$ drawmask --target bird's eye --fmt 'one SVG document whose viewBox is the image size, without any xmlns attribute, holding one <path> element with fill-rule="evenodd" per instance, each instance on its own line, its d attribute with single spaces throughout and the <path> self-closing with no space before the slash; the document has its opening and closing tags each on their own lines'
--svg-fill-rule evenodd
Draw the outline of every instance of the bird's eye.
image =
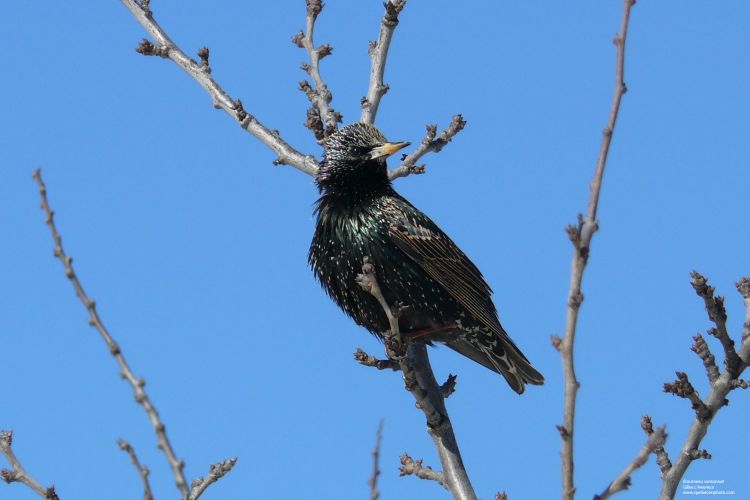
<svg viewBox="0 0 750 500">
<path fill-rule="evenodd" d="M 369 154 L 372 150 L 374 148 L 371 146 L 354 146 L 352 149 L 353 153 L 357 156 L 365 156 Z"/>
</svg>

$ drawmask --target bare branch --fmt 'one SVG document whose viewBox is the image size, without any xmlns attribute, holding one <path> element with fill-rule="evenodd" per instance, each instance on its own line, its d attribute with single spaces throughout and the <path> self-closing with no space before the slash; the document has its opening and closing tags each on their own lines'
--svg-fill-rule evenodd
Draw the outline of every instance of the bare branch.
<svg viewBox="0 0 750 500">
<path fill-rule="evenodd" d="M 448 378 L 445 383 L 444 382 L 440 387 L 441 394 L 445 400 L 456 391 L 456 385 L 457 375 L 449 374 Z"/>
<path fill-rule="evenodd" d="M 376 437 L 376 444 L 372 453 L 373 459 L 373 468 L 372 475 L 368 481 L 368 485 L 370 486 L 370 500 L 378 500 L 380 493 L 377 486 L 378 477 L 380 476 L 381 472 L 379 465 L 380 452 L 382 439 L 382 433 L 384 421 L 381 417 L 377 430 Z"/>
<path fill-rule="evenodd" d="M 660 446 L 655 447 L 654 452 L 656 456 L 656 460 L 661 472 L 662 477 L 668 472 L 672 465 L 667 453 L 662 443 Z M 654 432 L 651 416 L 645 415 L 642 418 L 641 426 L 648 436 L 651 436 Z"/>
<path fill-rule="evenodd" d="M 693 338 L 695 342 L 691 347 L 691 350 L 699 356 L 703 363 L 706 369 L 710 384 L 714 382 L 720 377 L 720 372 L 716 364 L 714 355 L 711 352 L 708 345 L 700 334 L 696 334 Z"/>
<path fill-rule="evenodd" d="M 424 343 L 416 341 L 409 342 L 405 357 L 401 354 L 405 346 L 401 342 L 401 335 L 398 323 L 398 312 L 403 310 L 404 306 L 391 307 L 385 299 L 376 278 L 374 267 L 365 257 L 361 273 L 357 278 L 357 283 L 366 291 L 374 296 L 381 305 L 389 320 L 390 331 L 384 333 L 387 355 L 391 358 L 394 353 L 401 369 L 406 389 L 410 391 L 416 401 L 416 405 L 425 414 L 428 432 L 433 440 L 443 468 L 444 484 L 455 498 L 463 500 L 475 500 L 476 496 L 462 461 L 457 443 L 447 411 L 441 389 L 436 380 L 432 370 Z"/>
<path fill-rule="evenodd" d="M 727 359 L 727 368 L 717 379 L 712 381 L 709 395 L 701 401 L 684 374 L 678 372 L 678 380 L 671 384 L 665 384 L 665 391 L 690 399 L 696 412 L 696 417 L 691 426 L 680 453 L 673 465 L 666 470 L 662 467 L 662 475 L 663 481 L 660 496 L 660 500 L 670 500 L 674 498 L 684 473 L 693 461 L 700 458 L 708 459 L 712 456 L 705 450 L 700 448 L 701 443 L 708 431 L 710 425 L 718 411 L 729 403 L 727 397 L 731 390 L 747 387 L 747 383 L 739 378 L 747 366 L 743 360 L 750 360 L 750 335 L 744 335 L 737 357 L 739 361 L 735 370 L 730 369 L 729 355 Z M 717 335 L 720 339 L 724 335 L 721 331 L 726 331 L 726 313 L 723 309 L 723 300 L 717 303 L 713 295 L 713 287 L 708 286 L 706 279 L 694 272 L 692 284 L 699 296 L 703 298 L 710 317 L 717 325 Z M 750 319 L 750 279 L 744 278 L 737 283 L 738 291 L 742 294 L 746 307 L 745 330 Z M 729 345 L 730 338 L 728 332 L 722 346 Z M 731 343 L 731 353 L 735 349 Z"/>
<path fill-rule="evenodd" d="M 320 118 L 325 126 L 324 135 L 328 135 L 336 131 L 338 122 L 342 120 L 342 116 L 329 106 L 332 99 L 331 93 L 321 76 L 319 67 L 321 59 L 332 53 L 332 47 L 328 44 L 318 47 L 314 46 L 314 34 L 315 22 L 324 5 L 322 0 L 306 0 L 307 10 L 305 33 L 301 31 L 291 39 L 294 44 L 306 50 L 310 60 L 310 64 L 303 64 L 302 69 L 308 73 L 313 81 L 314 88 L 311 88 L 307 81 L 300 82 L 300 89 L 304 91 L 314 108 L 318 111 Z M 318 140 L 323 139 L 312 129 Z"/>
<path fill-rule="evenodd" d="M 141 464 L 134 450 L 130 444 L 123 439 L 119 438 L 118 441 L 118 446 L 129 455 L 131 462 L 136 469 L 143 484 L 144 492 L 143 496 L 144 500 L 154 500 L 149 481 L 149 476 L 150 472 L 149 469 Z"/>
<path fill-rule="evenodd" d="M 696 271 L 691 272 L 691 284 L 696 292 L 704 301 L 709 318 L 717 327 L 709 330 L 709 334 L 717 338 L 721 343 L 725 353 L 725 367 L 733 374 L 737 373 L 742 363 L 737 354 L 734 347 L 734 342 L 730 337 L 727 330 L 726 323 L 727 317 L 724 305 L 724 297 L 720 296 L 714 297 L 714 287 L 708 285 L 706 278 Z"/>
<path fill-rule="evenodd" d="M 394 371 L 400 371 L 400 366 L 398 362 L 392 359 L 381 360 L 370 355 L 360 348 L 358 348 L 354 355 L 354 359 L 361 364 L 365 366 L 374 367 L 380 370 L 390 369 Z"/>
<path fill-rule="evenodd" d="M 386 352 L 390 359 L 398 360 L 402 359 L 405 353 L 404 344 L 402 341 L 398 321 L 400 306 L 392 307 L 387 302 L 383 295 L 378 282 L 375 276 L 374 267 L 370 262 L 368 257 L 365 257 L 362 269 L 363 273 L 356 277 L 356 282 L 362 289 L 371 294 L 376 298 L 383 309 L 388 319 L 390 327 L 389 331 L 384 333 Z"/>
<path fill-rule="evenodd" d="M 25 470 L 13 451 L 12 446 L 13 436 L 12 431 L 0 431 L 0 453 L 5 456 L 13 470 L 4 469 L 0 470 L 0 477 L 7 483 L 18 482 L 27 486 L 43 498 L 51 500 L 60 500 L 55 491 L 54 485 L 47 488 L 42 486 L 32 477 Z"/>
<path fill-rule="evenodd" d="M 560 352 L 564 369 L 565 387 L 564 420 L 562 426 L 558 426 L 562 440 L 562 500 L 573 500 L 575 492 L 574 479 L 574 458 L 573 454 L 576 395 L 579 386 L 574 367 L 574 344 L 579 310 L 583 300 L 582 285 L 583 274 L 588 260 L 592 236 L 598 227 L 597 218 L 597 211 L 603 176 L 606 165 L 609 149 L 616 124 L 622 97 L 626 91 L 624 76 L 625 49 L 630 15 L 634 0 L 624 0 L 620 29 L 614 40 L 617 50 L 614 94 L 606 127 L 604 131 L 593 178 L 590 185 L 590 195 L 586 217 L 579 216 L 579 226 L 568 226 L 568 234 L 574 246 L 564 339 L 557 343 L 553 338 L 553 344 Z"/>
<path fill-rule="evenodd" d="M 646 463 L 651 453 L 655 452 L 659 448 L 663 449 L 664 444 L 667 436 L 664 427 L 660 427 L 649 433 L 647 441 L 637 455 L 628 465 L 609 485 L 602 494 L 594 496 L 594 500 L 604 500 L 621 491 L 627 490 L 631 483 L 631 474 Z"/>
<path fill-rule="evenodd" d="M 664 392 L 670 393 L 679 397 L 687 399 L 691 401 L 692 407 L 696 412 L 696 416 L 700 421 L 705 421 L 711 418 L 712 414 L 709 409 L 700 398 L 697 392 L 689 381 L 687 374 L 683 372 L 676 372 L 677 380 L 671 383 L 664 383 L 663 388 Z"/>
<path fill-rule="evenodd" d="M 403 157 L 401 165 L 389 172 L 389 178 L 392 180 L 412 174 L 423 174 L 425 170 L 425 165 L 416 165 L 416 163 L 421 157 L 430 152 L 438 152 L 453 139 L 453 137 L 465 127 L 467 122 L 463 119 L 462 115 L 458 114 L 453 117 L 451 122 L 448 127 L 441 132 L 440 136 L 436 138 L 437 134 L 437 125 L 428 125 L 426 135 L 417 150 L 411 154 Z"/>
<path fill-rule="evenodd" d="M 210 470 L 208 476 L 199 478 L 191 482 L 191 490 L 187 500 L 197 500 L 206 490 L 209 486 L 217 481 L 231 471 L 239 458 L 235 457 L 234 458 L 213 464 L 210 466 Z"/>
<path fill-rule="evenodd" d="M 743 330 L 742 341 L 744 345 L 750 338 L 750 278 L 744 277 L 736 283 L 736 287 L 739 293 L 742 295 L 746 310 L 745 320 L 743 326 Z M 743 357 L 743 364 L 750 364 L 750 361 L 747 357 Z"/>
<path fill-rule="evenodd" d="M 143 407 L 156 433 L 158 446 L 164 453 L 171 468 L 178 488 L 183 496 L 187 496 L 189 492 L 183 471 L 184 467 L 184 461 L 178 459 L 168 438 L 165 426 L 153 404 L 144 389 L 145 379 L 135 377 L 128 365 L 119 347 L 104 325 L 96 309 L 96 302 L 87 296 L 72 266 L 73 259 L 64 252 L 61 239 L 54 222 L 54 213 L 48 204 L 46 188 L 41 176 L 41 170 L 37 169 L 32 175 L 38 186 L 41 198 L 41 207 L 46 216 L 45 221 L 49 228 L 54 242 L 54 256 L 60 260 L 64 267 L 66 276 L 74 287 L 76 294 L 83 304 L 89 315 L 89 325 L 95 327 L 107 346 L 110 353 L 115 359 L 120 369 L 121 377 L 127 381 L 132 388 L 136 402 Z"/>
<path fill-rule="evenodd" d="M 247 113 L 238 100 L 233 100 L 213 78 L 208 63 L 208 49 L 200 56 L 202 63 L 198 63 L 186 55 L 170 38 L 155 20 L 147 2 L 132 0 L 121 0 L 124 6 L 128 9 L 138 22 L 151 36 L 156 44 L 144 40 L 136 51 L 145 55 L 154 55 L 170 59 L 206 90 L 211 97 L 215 108 L 223 110 L 239 123 L 241 127 L 258 139 L 278 155 L 274 163 L 290 165 L 312 176 L 317 173 L 318 163 L 312 156 L 302 154 L 283 140 L 278 132 L 267 128 L 253 116 Z"/>
<path fill-rule="evenodd" d="M 384 74 L 388 52 L 394 31 L 399 22 L 398 16 L 405 6 L 407 0 L 387 0 L 384 4 L 385 12 L 381 22 L 380 32 L 377 42 L 370 42 L 369 53 L 371 60 L 371 67 L 369 85 L 367 95 L 362 98 L 362 111 L 360 121 L 365 123 L 374 124 L 381 98 L 390 89 L 383 81 Z"/>
<path fill-rule="evenodd" d="M 421 479 L 436 481 L 448 490 L 443 473 L 435 471 L 429 466 L 422 466 L 423 460 L 414 460 L 407 454 L 405 454 L 400 457 L 401 466 L 399 469 L 401 476 L 413 475 Z"/>
</svg>

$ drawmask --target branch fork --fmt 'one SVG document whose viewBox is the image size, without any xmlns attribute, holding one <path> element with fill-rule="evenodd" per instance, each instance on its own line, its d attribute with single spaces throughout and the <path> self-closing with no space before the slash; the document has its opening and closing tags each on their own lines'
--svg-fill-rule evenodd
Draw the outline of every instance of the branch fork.
<svg viewBox="0 0 750 500">
<path fill-rule="evenodd" d="M 450 124 L 437 137 L 437 125 L 431 124 L 426 127 L 427 131 L 425 136 L 417 149 L 412 154 L 403 156 L 401 165 L 389 172 L 389 178 L 393 180 L 400 177 L 404 177 L 413 174 L 421 174 L 425 172 L 425 166 L 415 164 L 421 157 L 430 152 L 440 152 L 445 145 L 452 141 L 453 137 L 466 127 L 466 122 L 461 114 L 457 114 L 452 119 Z"/>
<path fill-rule="evenodd" d="M 595 495 L 593 500 L 604 500 L 609 498 L 619 492 L 627 490 L 631 484 L 631 476 L 633 472 L 644 465 L 648 460 L 649 456 L 653 453 L 658 457 L 660 453 L 664 451 L 663 447 L 667 437 L 664 426 L 654 429 L 650 417 L 644 416 L 642 419 L 641 426 L 647 434 L 647 440 L 637 455 L 631 462 L 608 486 L 600 495 Z"/>
<path fill-rule="evenodd" d="M 34 491 L 43 498 L 50 500 L 59 500 L 54 486 L 46 487 L 41 486 L 24 468 L 12 449 L 13 437 L 12 431 L 0 431 L 0 452 L 8 461 L 12 469 L 4 469 L 0 470 L 0 478 L 8 484 L 15 482 L 23 484 Z"/>
<path fill-rule="evenodd" d="M 442 478 L 441 483 L 458 499 L 475 500 L 476 496 L 463 464 L 444 400 L 455 388 L 455 376 L 451 376 L 443 386 L 438 385 L 431 368 L 425 344 L 417 340 L 400 345 L 406 348 L 406 355 L 398 358 L 391 358 L 391 351 L 386 343 L 386 352 L 390 362 L 397 362 L 402 373 L 406 389 L 414 396 L 417 407 L 425 414 L 428 432 L 432 438 L 443 467 L 442 475 L 422 466 L 420 461 L 415 462 L 409 458 L 406 463 L 402 461 L 402 465 L 419 477 L 418 471 L 422 471 L 431 479 Z M 397 311 L 403 309 L 402 305 L 393 308 L 385 299 L 378 283 L 374 265 L 366 257 L 363 262 L 362 271 L 356 280 L 360 287 L 378 300 L 389 321 L 390 337 L 401 339 Z M 369 360 L 364 351 L 358 350 L 358 361 L 369 366 L 378 364 Z M 368 361 L 363 363 L 360 359 Z"/>
<path fill-rule="evenodd" d="M 563 424 L 556 426 L 561 436 L 562 479 L 562 500 L 573 500 L 576 489 L 574 483 L 574 452 L 575 416 L 577 392 L 580 386 L 575 373 L 574 356 L 574 347 L 578 317 L 583 300 L 582 283 L 584 273 L 590 254 L 591 241 L 598 228 L 597 212 L 604 172 L 606 167 L 610 146 L 615 129 L 622 99 L 626 89 L 624 81 L 625 52 L 630 16 L 634 0 L 624 0 L 620 28 L 615 38 L 616 56 L 614 90 L 608 118 L 603 133 L 593 177 L 589 184 L 590 194 L 585 217 L 579 213 L 577 224 L 568 226 L 566 230 L 574 248 L 572 259 L 564 335 L 562 339 L 556 336 L 552 336 L 552 344 L 561 354 L 565 384 Z"/>
<path fill-rule="evenodd" d="M 319 114 L 324 130 L 311 129 L 319 141 L 324 137 L 336 131 L 338 122 L 342 122 L 342 116 L 329 106 L 332 99 L 331 93 L 321 76 L 319 66 L 320 60 L 332 53 L 332 47 L 327 43 L 316 48 L 314 41 L 314 34 L 315 22 L 324 7 L 322 0 L 306 0 L 307 10 L 306 29 L 292 37 L 292 42 L 299 47 L 307 51 L 310 63 L 303 63 L 301 67 L 313 79 L 313 87 L 306 81 L 300 82 L 300 90 L 304 91 L 313 106 Z"/>
<path fill-rule="evenodd" d="M 710 383 L 710 392 L 703 400 L 697 393 L 684 372 L 677 372 L 677 380 L 664 385 L 664 391 L 690 400 L 696 415 L 680 454 L 675 463 L 671 464 L 665 454 L 658 461 L 663 479 L 660 500 L 673 500 L 684 473 L 695 459 L 711 459 L 711 454 L 700 446 L 716 413 L 730 401 L 726 398 L 733 389 L 746 388 L 750 384 L 739 378 L 748 364 L 742 361 L 750 358 L 750 336 L 744 335 L 739 351 L 735 350 L 735 345 L 728 332 L 726 325 L 727 317 L 723 297 L 713 295 L 715 290 L 700 273 L 693 271 L 691 275 L 691 284 L 697 295 L 702 298 L 709 318 L 716 325 L 708 332 L 720 341 L 725 353 L 725 368 L 723 372 L 719 369 L 705 339 L 699 333 L 693 337 L 695 343 L 690 347 L 702 361 Z M 743 328 L 747 330 L 750 317 L 750 279 L 742 278 L 736 285 L 739 292 L 743 297 L 746 313 Z"/>
</svg>

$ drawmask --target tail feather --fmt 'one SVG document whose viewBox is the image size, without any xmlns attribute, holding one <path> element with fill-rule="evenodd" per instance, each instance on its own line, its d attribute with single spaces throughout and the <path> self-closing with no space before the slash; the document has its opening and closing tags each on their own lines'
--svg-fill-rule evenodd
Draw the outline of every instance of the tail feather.
<svg viewBox="0 0 750 500">
<path fill-rule="evenodd" d="M 525 383 L 541 386 L 544 382 L 544 376 L 533 368 L 528 360 L 508 336 L 502 336 L 488 330 L 484 330 L 475 333 L 464 335 L 446 342 L 447 346 L 465 356 L 493 371 L 502 375 L 513 390 L 519 394 L 524 393 Z"/>
</svg>

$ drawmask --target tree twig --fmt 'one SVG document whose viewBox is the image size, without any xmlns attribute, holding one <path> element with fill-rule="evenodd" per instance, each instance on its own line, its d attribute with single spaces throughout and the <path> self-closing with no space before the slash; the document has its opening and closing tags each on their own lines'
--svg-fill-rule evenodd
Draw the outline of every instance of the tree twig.
<svg viewBox="0 0 750 500">
<path fill-rule="evenodd" d="M 716 364 L 714 356 L 704 338 L 700 334 L 696 334 L 693 338 L 695 343 L 691 346 L 691 350 L 697 354 L 702 361 L 706 370 L 709 381 L 711 383 L 715 382 L 720 376 L 720 372 Z"/>
<path fill-rule="evenodd" d="M 231 471 L 239 458 L 235 457 L 234 458 L 213 464 L 210 467 L 209 474 L 205 477 L 201 477 L 191 482 L 191 490 L 187 500 L 197 500 L 206 490 L 209 486 L 217 481 Z"/>
<path fill-rule="evenodd" d="M 373 367 L 382 370 L 390 369 L 394 371 L 400 371 L 400 366 L 398 362 L 392 359 L 378 359 L 368 354 L 360 348 L 357 348 L 357 350 L 354 354 L 354 359 L 359 363 L 365 366 Z"/>
<path fill-rule="evenodd" d="M 660 469 L 662 476 L 668 472 L 672 465 L 668 455 L 662 443 L 662 445 L 655 447 L 654 452 L 656 456 L 656 462 Z M 642 419 L 641 427 L 646 433 L 648 437 L 655 432 L 653 426 L 652 420 L 650 416 L 644 415 Z"/>
<path fill-rule="evenodd" d="M 11 470 L 5 469 L 0 470 L 0 477 L 8 484 L 15 482 L 23 484 L 31 489 L 43 498 L 50 500 L 60 500 L 55 491 L 54 485 L 47 488 L 40 485 L 24 468 L 16 456 L 12 449 L 13 435 L 12 431 L 0 431 L 0 453 L 5 456 L 12 468 Z"/>
<path fill-rule="evenodd" d="M 725 353 L 725 365 L 727 369 L 735 375 L 742 363 L 737 354 L 734 347 L 734 342 L 729 336 L 726 325 L 727 316 L 724 304 L 724 297 L 720 296 L 714 296 L 714 287 L 707 285 L 706 279 L 696 271 L 691 272 L 691 284 L 698 295 L 703 299 L 709 318 L 717 327 L 709 330 L 709 334 L 717 338 L 721 343 Z"/>
<path fill-rule="evenodd" d="M 552 342 L 561 354 L 565 383 L 564 421 L 558 428 L 562 441 L 562 500 L 572 500 L 575 494 L 573 449 L 576 397 L 579 384 L 575 374 L 573 353 L 577 322 L 580 306 L 583 300 L 582 285 L 583 274 L 588 260 L 592 236 L 598 227 L 597 218 L 597 210 L 603 177 L 610 145 L 616 124 L 622 97 L 626 91 L 624 80 L 625 50 L 630 13 L 635 0 L 624 0 L 620 30 L 614 40 L 617 50 L 614 94 L 606 127 L 604 131 L 594 175 L 590 185 L 590 196 L 585 220 L 581 215 L 577 226 L 569 226 L 567 230 L 574 247 L 566 320 L 564 339 Z"/>
<path fill-rule="evenodd" d="M 143 496 L 144 500 L 153 500 L 153 494 L 150 486 L 149 477 L 150 472 L 149 469 L 141 464 L 132 446 L 121 437 L 118 441 L 118 445 L 120 449 L 127 453 L 130 458 L 132 464 L 134 465 L 143 484 L 144 493 Z"/>
<path fill-rule="evenodd" d="M 422 466 L 423 460 L 414 460 L 407 454 L 403 454 L 400 458 L 401 466 L 399 469 L 401 476 L 413 475 L 421 479 L 434 481 L 448 489 L 444 474 L 434 470 L 429 466 Z"/>
<path fill-rule="evenodd" d="M 747 366 L 750 359 L 750 336 L 744 335 L 737 357 L 737 365 L 733 365 L 727 356 L 727 369 L 711 382 L 709 395 L 704 399 L 700 399 L 688 381 L 686 375 L 678 372 L 678 381 L 665 385 L 665 391 L 690 399 L 696 412 L 696 417 L 691 426 L 680 453 L 672 466 L 667 468 L 660 466 L 662 473 L 662 487 L 659 500 L 670 500 L 674 498 L 684 473 L 694 460 L 702 458 L 707 459 L 711 457 L 710 453 L 700 448 L 701 443 L 718 411 L 728 403 L 727 396 L 732 389 L 742 388 L 745 384 L 739 378 Z M 717 324 L 717 328 L 726 332 L 726 312 L 720 313 L 712 308 L 717 307 L 713 298 L 713 287 L 708 286 L 706 279 L 697 272 L 693 272 L 691 283 L 699 296 L 704 299 L 711 321 Z M 750 320 L 750 278 L 744 277 L 735 285 L 743 298 L 745 306 L 745 331 Z M 730 352 L 734 351 L 734 344 L 727 331 L 726 337 L 723 341 L 724 332 L 717 335 L 723 346 L 731 346 Z M 721 322 L 724 327 L 718 327 Z"/>
<path fill-rule="evenodd" d="M 128 364 L 120 348 L 104 325 L 97 311 L 95 301 L 87 296 L 72 266 L 73 259 L 65 253 L 60 236 L 54 222 L 54 213 L 48 204 L 46 187 L 41 176 L 41 170 L 37 169 L 33 175 L 39 189 L 41 200 L 41 207 L 45 214 L 45 221 L 48 226 L 54 242 L 54 256 L 60 260 L 64 267 L 66 276 L 74 287 L 76 294 L 83 304 L 89 315 L 89 325 L 96 328 L 111 354 L 115 359 L 120 369 L 121 377 L 130 384 L 137 403 L 143 407 L 153 427 L 157 437 L 158 447 L 164 454 L 172 470 L 177 487 L 183 497 L 187 497 L 189 492 L 184 473 L 184 461 L 177 457 L 167 435 L 165 425 L 161 419 L 157 410 L 144 389 L 145 385 L 145 379 L 135 377 Z"/>
<path fill-rule="evenodd" d="M 373 460 L 373 469 L 372 474 L 368 482 L 370 489 L 370 500 L 378 500 L 380 493 L 377 485 L 378 483 L 378 479 L 381 473 L 379 466 L 380 450 L 381 448 L 384 419 L 381 418 L 376 433 L 376 445 L 372 452 Z"/>
<path fill-rule="evenodd" d="M 394 169 L 389 171 L 389 178 L 393 180 L 413 174 L 422 174 L 425 170 L 425 166 L 415 164 L 421 157 L 430 152 L 438 152 L 453 139 L 453 137 L 465 127 L 467 122 L 463 118 L 461 114 L 457 114 L 452 119 L 448 127 L 442 131 L 439 137 L 437 135 L 437 125 L 428 125 L 426 135 L 417 149 L 411 154 L 402 158 L 402 163 Z"/>
<path fill-rule="evenodd" d="M 604 500 L 621 491 L 628 489 L 631 483 L 631 474 L 646 463 L 650 455 L 660 448 L 662 449 L 667 437 L 664 427 L 660 427 L 648 433 L 647 441 L 636 456 L 627 466 L 608 486 L 600 495 L 594 496 L 594 500 Z"/>
<path fill-rule="evenodd" d="M 360 121 L 365 123 L 374 124 L 381 98 L 387 93 L 389 86 L 385 84 L 383 80 L 387 57 L 393 34 L 399 22 L 398 16 L 405 6 L 407 0 L 387 0 L 384 4 L 385 12 L 382 18 L 378 41 L 370 42 L 369 49 L 371 65 L 369 85 L 367 94 L 361 101 L 362 109 Z"/>
<path fill-rule="evenodd" d="M 446 487 L 457 500 L 475 500 L 476 496 L 463 463 L 450 419 L 448 415 L 441 389 L 434 376 L 424 342 L 413 341 L 408 344 L 405 356 L 400 356 L 396 359 L 403 374 L 406 389 L 410 391 L 416 401 L 417 407 L 424 412 L 427 422 L 427 430 L 432 439 L 443 468 L 442 476 Z M 386 339 L 386 351 L 389 357 L 395 349 L 389 346 L 389 338 L 400 339 L 397 311 L 402 310 L 401 307 L 391 307 L 384 298 L 376 278 L 374 267 L 367 258 L 363 261 L 362 273 L 357 278 L 358 284 L 378 300 L 389 320 L 391 332 L 383 332 Z M 399 349 L 405 347 L 400 343 Z"/>
<path fill-rule="evenodd" d="M 253 116 L 245 111 L 240 100 L 233 100 L 213 78 L 208 63 L 208 53 L 207 49 L 200 57 L 202 63 L 198 63 L 184 53 L 170 38 L 155 20 L 148 2 L 132 0 L 121 0 L 137 21 L 152 37 L 156 44 L 144 40 L 137 50 L 141 54 L 158 56 L 172 60 L 209 93 L 216 108 L 223 110 L 239 123 L 241 127 L 258 139 L 277 154 L 274 164 L 284 164 L 292 166 L 312 176 L 317 173 L 318 163 L 313 156 L 302 154 L 283 140 L 278 131 L 269 129 Z"/>
<path fill-rule="evenodd" d="M 307 51 L 311 64 L 302 64 L 302 69 L 308 73 L 313 81 L 314 88 L 306 81 L 300 82 L 300 89 L 304 91 L 313 106 L 317 111 L 324 127 L 323 135 L 326 136 L 336 131 L 338 122 L 342 120 L 342 116 L 329 106 L 333 96 L 320 75 L 320 60 L 332 53 L 332 47 L 327 44 L 315 48 L 314 39 L 314 30 L 317 17 L 323 9 L 324 5 L 322 0 L 306 0 L 307 11 L 306 22 L 306 31 L 300 32 L 292 38 L 293 43 Z M 315 134 L 318 140 L 322 139 L 316 129 L 311 128 Z"/>
</svg>

